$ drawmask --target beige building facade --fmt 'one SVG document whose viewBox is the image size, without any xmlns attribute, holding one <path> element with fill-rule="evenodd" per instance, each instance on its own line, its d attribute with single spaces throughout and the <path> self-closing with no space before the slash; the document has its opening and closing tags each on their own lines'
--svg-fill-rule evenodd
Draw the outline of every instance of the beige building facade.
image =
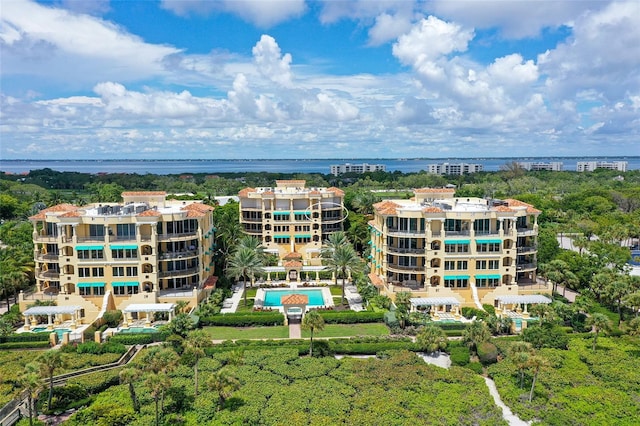
<svg viewBox="0 0 640 426">
<path fill-rule="evenodd" d="M 371 280 L 382 292 L 393 298 L 398 291 L 411 291 L 416 298 L 439 298 L 458 301 L 461 306 L 497 305 L 499 296 L 550 293 L 550 286 L 545 283 L 538 283 L 536 278 L 538 217 L 541 212 L 530 205 L 513 199 L 502 200 L 473 198 L 455 198 L 453 189 L 424 188 L 415 190 L 415 196 L 410 200 L 387 200 L 374 205 L 374 219 L 369 223 L 371 235 Z"/>
<path fill-rule="evenodd" d="M 330 234 L 343 230 L 343 223 L 346 216 L 344 205 L 344 192 L 338 188 L 306 187 L 305 180 L 278 180 L 275 187 L 246 188 L 239 192 L 240 220 L 244 233 L 259 238 L 268 253 L 276 254 L 281 260 L 294 255 L 300 259 L 302 265 L 321 265 L 320 252 L 323 242 Z"/>
<path fill-rule="evenodd" d="M 32 217 L 35 269 L 37 289 L 36 294 L 20 297 L 22 311 L 36 299 L 55 300 L 58 306 L 77 306 L 81 308 L 84 321 L 92 322 L 102 312 L 112 309 L 126 311 L 127 307 L 184 301 L 193 307 L 209 293 L 215 282 L 213 260 L 214 245 L 213 208 L 200 202 L 167 200 L 165 192 L 123 192 L 123 203 L 104 203 L 81 206 L 62 204 L 43 210 Z"/>
</svg>

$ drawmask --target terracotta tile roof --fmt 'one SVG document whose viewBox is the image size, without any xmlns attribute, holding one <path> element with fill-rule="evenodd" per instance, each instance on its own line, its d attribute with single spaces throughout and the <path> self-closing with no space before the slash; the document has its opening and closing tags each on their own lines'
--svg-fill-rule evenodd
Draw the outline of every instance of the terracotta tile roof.
<svg viewBox="0 0 640 426">
<path fill-rule="evenodd" d="M 413 190 L 416 193 L 455 193 L 455 190 L 450 188 L 418 188 Z"/>
<path fill-rule="evenodd" d="M 303 256 L 299 253 L 295 252 L 290 252 L 283 258 L 286 259 L 301 259 L 302 257 Z"/>
<path fill-rule="evenodd" d="M 443 211 L 441 208 L 437 207 L 425 207 L 425 208 L 421 210 L 426 213 L 439 213 Z"/>
<path fill-rule="evenodd" d="M 206 216 L 205 213 L 199 211 L 193 210 L 189 210 L 188 209 L 186 218 L 195 218 L 204 217 Z"/>
<path fill-rule="evenodd" d="M 148 209 L 150 210 L 146 210 L 137 215 L 139 217 L 154 217 L 161 216 L 161 214 L 159 211 L 152 209 Z"/>
<path fill-rule="evenodd" d="M 318 190 L 312 190 L 308 193 L 311 195 L 316 195 L 318 196 L 322 194 L 322 192 Z"/>
<path fill-rule="evenodd" d="M 501 205 L 501 206 L 494 207 L 492 210 L 499 212 L 513 212 L 513 211 L 510 207 Z"/>
<path fill-rule="evenodd" d="M 308 298 L 306 295 L 298 294 L 292 294 L 287 296 L 283 296 L 280 301 L 282 305 L 286 305 L 284 304 L 290 305 L 295 304 L 293 305 L 304 304 L 308 304 Z"/>
<path fill-rule="evenodd" d="M 380 277 L 376 274 L 374 273 L 370 273 L 368 276 L 374 286 L 379 288 L 384 287 L 384 283 Z"/>
<path fill-rule="evenodd" d="M 251 193 L 256 191 L 255 188 L 248 187 L 239 191 L 238 195 L 241 197 L 245 197 L 249 195 L 249 193 Z"/>
<path fill-rule="evenodd" d="M 521 206 L 527 207 L 527 212 L 530 213 L 540 213 L 542 212 L 529 204 L 515 199 L 505 199 L 504 201 L 508 203 L 509 207 L 523 207 Z"/>
<path fill-rule="evenodd" d="M 336 187 L 331 187 L 327 188 L 328 193 L 329 192 L 333 192 L 338 196 L 343 196 L 345 195 L 344 191 Z"/>
<path fill-rule="evenodd" d="M 289 260 L 291 261 L 284 262 L 285 269 L 286 268 L 298 268 L 302 267 L 302 262 L 294 260 Z"/>
<path fill-rule="evenodd" d="M 67 217 L 65 218 L 74 217 L 80 217 L 82 216 L 81 212 L 76 210 L 77 211 L 73 211 L 65 213 L 59 216 L 60 217 Z"/>
<path fill-rule="evenodd" d="M 206 213 L 214 210 L 214 208 L 205 204 L 201 203 L 193 203 L 185 205 L 181 210 L 194 211 L 202 213 Z"/>
<path fill-rule="evenodd" d="M 164 191 L 127 191 L 122 193 L 122 196 L 165 196 L 168 194 Z"/>
<path fill-rule="evenodd" d="M 46 213 L 64 213 L 78 210 L 79 208 L 76 206 L 71 204 L 63 203 L 64 204 L 59 204 L 42 210 L 37 214 L 28 218 L 31 220 L 36 220 L 45 219 Z"/>
<path fill-rule="evenodd" d="M 291 184 L 296 184 L 304 186 L 306 183 L 306 181 L 304 180 L 297 180 L 291 179 L 293 180 L 276 180 L 276 183 L 277 185 L 282 184 L 286 184 L 284 185 Z"/>
<path fill-rule="evenodd" d="M 218 278 L 217 276 L 209 276 L 205 281 L 203 284 L 203 287 L 206 288 L 215 288 Z"/>
<path fill-rule="evenodd" d="M 374 209 L 380 214 L 385 215 L 393 215 L 397 214 L 397 208 L 401 206 L 389 200 L 385 200 L 385 201 L 380 202 L 373 205 Z"/>
</svg>

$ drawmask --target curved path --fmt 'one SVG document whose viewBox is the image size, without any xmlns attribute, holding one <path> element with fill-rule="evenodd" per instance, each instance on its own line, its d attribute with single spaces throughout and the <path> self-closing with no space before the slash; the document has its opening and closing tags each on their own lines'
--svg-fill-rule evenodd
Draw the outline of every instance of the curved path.
<svg viewBox="0 0 640 426">
<path fill-rule="evenodd" d="M 493 398 L 496 405 L 502 409 L 503 417 L 509 424 L 511 426 L 530 426 L 532 422 L 526 422 L 522 420 L 513 413 L 508 406 L 503 403 L 493 380 L 487 377 L 483 377 L 488 388 L 490 393 Z"/>
</svg>

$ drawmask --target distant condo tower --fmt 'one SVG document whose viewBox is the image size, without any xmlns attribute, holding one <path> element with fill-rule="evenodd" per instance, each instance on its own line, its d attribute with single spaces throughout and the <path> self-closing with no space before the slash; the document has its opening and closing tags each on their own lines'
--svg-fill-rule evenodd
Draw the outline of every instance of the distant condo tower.
<svg viewBox="0 0 640 426">
<path fill-rule="evenodd" d="M 483 164 L 457 163 L 446 163 L 432 164 L 428 164 L 428 173 L 432 174 L 447 175 L 461 175 L 479 172 L 483 171 Z"/>
<path fill-rule="evenodd" d="M 518 166 L 525 170 L 530 171 L 563 171 L 563 162 L 517 162 Z"/>
<path fill-rule="evenodd" d="M 576 169 L 579 172 L 591 172 L 597 169 L 618 170 L 616 171 L 627 172 L 628 162 L 624 161 L 615 161 L 611 162 L 601 161 L 589 161 L 587 162 L 578 162 Z"/>
<path fill-rule="evenodd" d="M 356 164 L 344 163 L 346 164 L 334 165 L 330 165 L 331 174 L 335 176 L 346 173 L 356 173 L 360 174 L 368 172 L 386 171 L 386 166 L 382 164 L 370 164 L 366 163 Z"/>
</svg>

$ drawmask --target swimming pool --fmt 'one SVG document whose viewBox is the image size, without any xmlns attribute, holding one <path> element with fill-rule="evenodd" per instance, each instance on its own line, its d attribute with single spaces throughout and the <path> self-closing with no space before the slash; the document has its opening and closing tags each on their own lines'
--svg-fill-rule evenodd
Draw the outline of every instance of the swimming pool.
<svg viewBox="0 0 640 426">
<path fill-rule="evenodd" d="M 128 328 L 122 328 L 118 331 L 121 333 L 154 333 L 159 331 L 156 327 L 130 327 Z"/>
<path fill-rule="evenodd" d="M 322 289 L 288 289 L 284 290 L 274 289 L 265 289 L 264 304 L 265 307 L 282 307 L 281 298 L 293 294 L 301 294 L 308 297 L 308 306 L 320 306 L 329 305 L 325 301 Z"/>
<path fill-rule="evenodd" d="M 62 338 L 63 334 L 67 332 L 71 333 L 73 331 L 69 329 L 55 329 L 51 331 L 47 331 L 47 327 L 36 327 L 31 330 L 31 331 L 36 333 L 47 332 L 55 332 L 57 335 L 58 340 L 62 340 Z"/>
</svg>

